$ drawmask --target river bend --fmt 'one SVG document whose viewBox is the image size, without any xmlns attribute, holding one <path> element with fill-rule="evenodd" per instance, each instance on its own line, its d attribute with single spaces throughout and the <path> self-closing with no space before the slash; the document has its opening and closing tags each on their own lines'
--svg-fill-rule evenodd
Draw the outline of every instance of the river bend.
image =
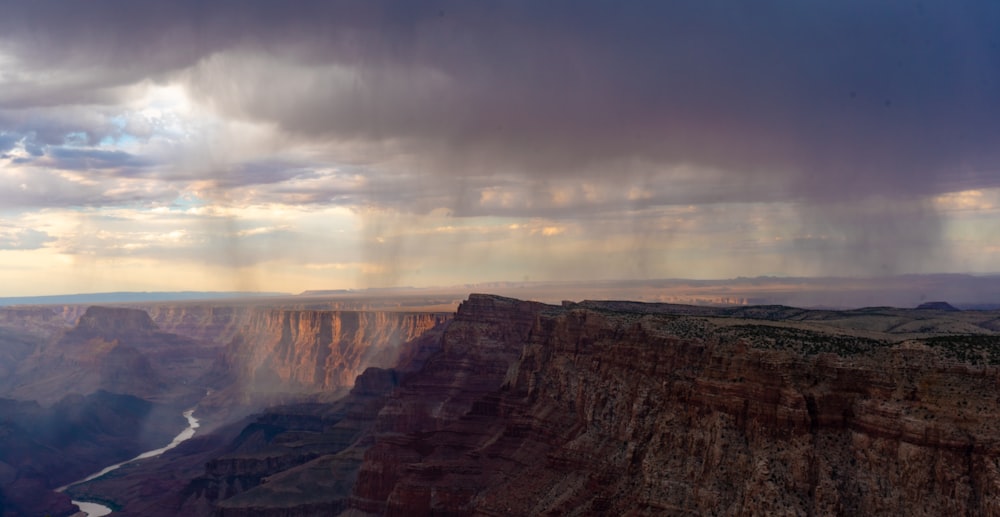
<svg viewBox="0 0 1000 517">
<path fill-rule="evenodd" d="M 163 447 L 142 453 L 132 459 L 109 466 L 80 480 L 71 483 L 55 490 L 61 492 L 75 485 L 87 482 L 100 477 L 129 463 L 140 460 L 158 456 L 171 449 L 176 447 L 181 443 L 193 437 L 199 425 L 198 419 L 193 416 L 195 409 L 190 409 L 182 413 L 188 423 L 188 427 L 179 433 L 170 443 Z M 84 515 L 88 517 L 100 517 L 112 513 L 112 509 L 99 503 L 73 500 L 72 503 L 76 504 Z"/>
</svg>

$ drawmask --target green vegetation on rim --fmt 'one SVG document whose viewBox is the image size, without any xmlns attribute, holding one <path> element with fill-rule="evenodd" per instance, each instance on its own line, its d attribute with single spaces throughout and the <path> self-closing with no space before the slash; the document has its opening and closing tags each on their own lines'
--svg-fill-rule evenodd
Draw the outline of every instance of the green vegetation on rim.
<svg viewBox="0 0 1000 517">
<path fill-rule="evenodd" d="M 964 335 L 950 335 L 933 337 L 922 340 L 924 344 L 942 352 L 945 357 L 977 365 L 1000 365 L 1000 335 L 986 335 L 966 334 Z"/>
<path fill-rule="evenodd" d="M 868 353 L 878 348 L 892 346 L 888 341 L 848 335 L 833 335 L 808 330 L 766 325 L 758 325 L 748 324 L 728 327 L 720 331 L 731 333 L 732 337 L 745 339 L 755 348 L 794 351 L 808 356 L 823 353 L 833 353 L 839 356 L 847 356 Z"/>
</svg>

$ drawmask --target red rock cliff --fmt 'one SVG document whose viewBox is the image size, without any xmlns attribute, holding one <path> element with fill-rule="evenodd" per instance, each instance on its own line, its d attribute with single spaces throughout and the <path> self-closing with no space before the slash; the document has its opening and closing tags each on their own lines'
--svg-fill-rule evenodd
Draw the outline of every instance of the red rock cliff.
<svg viewBox="0 0 1000 517">
<path fill-rule="evenodd" d="M 558 310 L 495 297 L 471 296 L 444 335 L 442 350 L 396 390 L 377 418 L 374 445 L 366 452 L 350 504 L 355 514 L 408 515 L 712 515 L 948 515 L 1000 515 L 1000 437 L 997 369 L 958 363 L 919 343 L 887 343 L 862 353 L 809 353 L 757 348 L 732 330 L 738 323 L 724 319 L 580 309 Z"/>
<path fill-rule="evenodd" d="M 389 367 L 396 361 L 399 345 L 413 339 L 446 319 L 450 315 L 425 313 L 289 310 L 267 310 L 252 314 L 227 348 L 225 356 L 226 367 L 249 392 L 286 391 L 319 391 L 350 387 L 357 376 L 370 366 Z"/>
</svg>

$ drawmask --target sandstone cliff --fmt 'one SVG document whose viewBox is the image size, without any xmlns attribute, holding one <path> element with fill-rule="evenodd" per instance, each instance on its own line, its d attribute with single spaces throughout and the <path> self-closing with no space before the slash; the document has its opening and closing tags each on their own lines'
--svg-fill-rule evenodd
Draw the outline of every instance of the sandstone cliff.
<svg viewBox="0 0 1000 517">
<path fill-rule="evenodd" d="M 425 313 L 291 310 L 276 309 L 255 312 L 250 315 L 229 344 L 215 372 L 232 377 L 233 387 L 248 395 L 281 392 L 314 392 L 350 388 L 357 376 L 370 366 L 388 367 L 394 365 L 401 344 L 410 341 L 447 319 L 450 315 Z"/>
<path fill-rule="evenodd" d="M 222 345 L 229 343 L 247 324 L 254 313 L 266 310 L 247 303 L 227 305 L 208 303 L 198 303 L 189 302 L 172 304 L 161 303 L 142 306 L 159 328 L 165 331 L 188 337 L 201 342 Z"/>
<path fill-rule="evenodd" d="M 465 305 L 445 335 L 444 350 L 395 392 L 376 422 L 375 444 L 366 452 L 351 502 L 352 512 L 387 515 L 532 515 L 536 514 L 605 515 L 900 515 L 1000 515 L 1000 439 L 997 368 L 957 361 L 946 351 L 915 340 L 893 341 L 840 335 L 790 327 L 780 344 L 747 319 L 679 316 L 646 310 L 623 312 L 595 304 L 590 307 L 538 310 L 527 338 L 516 322 L 527 318 L 510 310 L 471 322 Z M 468 305 L 511 307 L 515 302 L 472 296 Z"/>
</svg>

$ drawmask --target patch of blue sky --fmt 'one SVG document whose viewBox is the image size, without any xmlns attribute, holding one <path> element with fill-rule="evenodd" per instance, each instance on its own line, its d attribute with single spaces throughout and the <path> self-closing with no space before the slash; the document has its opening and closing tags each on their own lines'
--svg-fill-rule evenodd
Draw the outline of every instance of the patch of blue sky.
<svg viewBox="0 0 1000 517">
<path fill-rule="evenodd" d="M 202 207 L 207 205 L 208 201 L 192 193 L 185 193 L 178 197 L 171 203 L 170 208 L 171 211 L 176 211 L 183 212 L 188 210 Z"/>
<path fill-rule="evenodd" d="M 131 134 L 126 131 L 128 120 L 124 115 L 116 115 L 108 118 L 108 123 L 116 129 L 102 138 L 98 144 L 101 147 L 127 147 L 139 142 L 139 138 Z"/>
<path fill-rule="evenodd" d="M 105 136 L 99 143 L 99 147 L 127 147 L 139 143 L 139 139 L 133 135 L 123 132 L 117 134 Z"/>
</svg>

